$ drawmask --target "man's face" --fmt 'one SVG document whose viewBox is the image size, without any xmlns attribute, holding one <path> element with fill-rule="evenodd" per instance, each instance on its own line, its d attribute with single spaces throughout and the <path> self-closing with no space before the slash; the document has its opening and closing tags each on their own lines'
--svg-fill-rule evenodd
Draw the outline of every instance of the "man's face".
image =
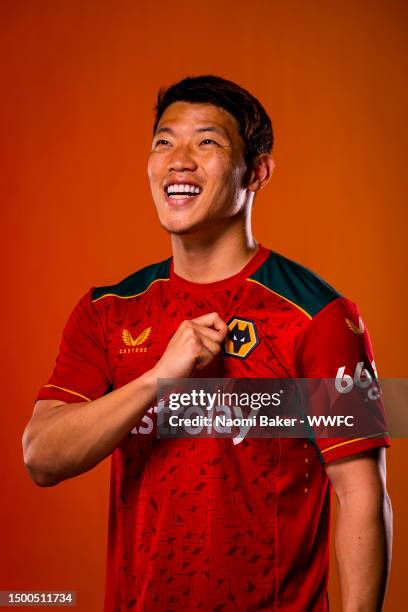
<svg viewBox="0 0 408 612">
<path fill-rule="evenodd" d="M 243 186 L 246 167 L 244 159 L 245 145 L 239 133 L 237 120 L 222 108 L 208 104 L 195 104 L 184 102 L 177 102 L 170 105 L 163 114 L 157 127 L 148 163 L 148 173 L 153 197 L 162 226 L 171 233 L 184 234 L 204 228 L 208 228 L 218 220 L 230 218 L 238 213 L 244 205 L 246 191 Z"/>
</svg>

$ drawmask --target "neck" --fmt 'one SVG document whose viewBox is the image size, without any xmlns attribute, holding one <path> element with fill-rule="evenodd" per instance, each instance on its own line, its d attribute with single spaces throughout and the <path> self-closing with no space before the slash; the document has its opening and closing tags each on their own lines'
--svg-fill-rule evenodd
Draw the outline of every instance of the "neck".
<svg viewBox="0 0 408 612">
<path fill-rule="evenodd" d="M 180 235 L 172 234 L 172 244 L 174 272 L 178 275 L 187 280 L 200 283 L 210 283 L 232 276 L 240 271 L 250 260 L 257 250 L 258 244 L 252 236 L 250 210 L 232 220 L 230 218 L 217 223 L 212 223 L 210 228 L 206 229 L 201 228 L 194 233 Z"/>
</svg>

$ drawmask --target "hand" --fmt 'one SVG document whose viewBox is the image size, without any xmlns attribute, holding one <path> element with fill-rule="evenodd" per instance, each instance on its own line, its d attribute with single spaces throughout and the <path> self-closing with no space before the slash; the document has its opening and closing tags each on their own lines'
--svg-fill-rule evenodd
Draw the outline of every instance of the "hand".
<svg viewBox="0 0 408 612">
<path fill-rule="evenodd" d="M 153 369 L 156 378 L 188 378 L 195 369 L 201 370 L 207 366 L 221 350 L 221 345 L 225 338 L 228 328 L 226 324 L 215 311 L 194 319 L 183 321 L 171 339 L 163 355 Z"/>
</svg>

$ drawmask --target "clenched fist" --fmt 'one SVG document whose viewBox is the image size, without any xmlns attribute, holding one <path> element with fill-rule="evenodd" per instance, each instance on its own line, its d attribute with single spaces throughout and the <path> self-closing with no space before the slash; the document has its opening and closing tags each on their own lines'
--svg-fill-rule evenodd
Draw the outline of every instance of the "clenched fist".
<svg viewBox="0 0 408 612">
<path fill-rule="evenodd" d="M 164 353 L 153 369 L 156 378 L 188 378 L 195 369 L 201 370 L 207 366 L 221 350 L 221 345 L 225 338 L 228 328 L 226 324 L 215 311 L 194 319 L 183 321 L 172 337 Z"/>
</svg>

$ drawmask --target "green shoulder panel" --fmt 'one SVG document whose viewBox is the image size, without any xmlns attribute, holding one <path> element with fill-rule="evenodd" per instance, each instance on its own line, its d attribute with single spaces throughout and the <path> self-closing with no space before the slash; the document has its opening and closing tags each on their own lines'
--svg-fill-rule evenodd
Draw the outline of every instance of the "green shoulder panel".
<svg viewBox="0 0 408 612">
<path fill-rule="evenodd" d="M 92 301 L 96 301 L 104 297 L 111 296 L 115 296 L 121 298 L 130 298 L 146 291 L 153 282 L 160 280 L 169 280 L 171 257 L 158 263 L 152 264 L 141 269 L 114 285 L 93 288 L 92 297 Z"/>
<path fill-rule="evenodd" d="M 261 284 L 271 291 L 281 296 L 296 306 L 311 318 L 315 316 L 321 309 L 334 300 L 342 296 L 338 292 L 315 273 L 300 264 L 272 251 L 270 255 L 249 279 Z"/>
</svg>

